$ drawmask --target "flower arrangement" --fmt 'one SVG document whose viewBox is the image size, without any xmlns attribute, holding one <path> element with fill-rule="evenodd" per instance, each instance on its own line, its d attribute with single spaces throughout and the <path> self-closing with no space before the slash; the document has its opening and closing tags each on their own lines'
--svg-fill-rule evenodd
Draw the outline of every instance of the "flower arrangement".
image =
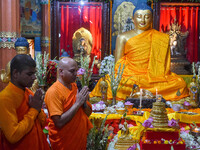
<svg viewBox="0 0 200 150">
<path fill-rule="evenodd" d="M 83 58 L 82 54 L 80 57 L 81 63 L 81 68 L 78 70 L 77 75 L 79 80 L 80 80 L 82 87 L 85 86 L 89 86 L 89 82 L 91 79 L 91 74 L 92 76 L 94 66 L 95 60 L 97 56 L 94 56 L 94 57 L 91 67 L 90 66 L 90 55 L 87 55 L 87 56 Z"/>
<path fill-rule="evenodd" d="M 36 70 L 36 75 L 38 82 L 39 86 L 47 85 L 46 84 L 46 80 L 48 71 L 47 70 L 47 66 L 49 59 L 49 55 L 48 53 L 47 55 L 45 51 L 44 54 L 38 53 L 36 57 L 36 68 L 37 72 Z"/>
<path fill-rule="evenodd" d="M 50 87 L 57 79 L 57 65 L 58 63 L 54 60 L 49 60 L 47 64 L 47 70 L 48 70 L 46 82 L 48 87 Z"/>
<path fill-rule="evenodd" d="M 116 99 L 117 91 L 121 89 L 126 83 L 129 79 L 129 77 L 120 87 L 119 84 L 120 82 L 122 77 L 125 66 L 126 65 L 121 66 L 121 64 L 119 64 L 119 67 L 116 73 L 115 68 L 115 59 L 113 55 L 111 55 L 109 56 L 104 58 L 104 59 L 101 64 L 101 67 L 99 73 L 105 75 L 103 74 L 108 74 L 109 76 L 109 80 L 112 93 L 113 99 L 112 105 L 115 105 L 116 103 Z"/>
<path fill-rule="evenodd" d="M 94 123 L 94 119 L 93 121 L 92 119 L 93 127 L 90 131 L 87 138 L 87 150 L 105 150 L 107 146 L 108 136 L 108 126 L 107 124 L 105 128 L 105 122 L 107 119 L 108 114 L 104 119 L 101 124 L 101 127 L 99 128 L 96 127 Z"/>
<path fill-rule="evenodd" d="M 108 69 L 107 65 L 110 64 L 110 65 L 114 65 L 113 62 L 115 62 L 115 59 L 113 55 L 111 55 L 104 57 L 104 58 L 101 63 L 101 65 L 99 71 L 99 75 L 102 76 L 106 76 L 104 75 L 108 74 Z"/>
</svg>

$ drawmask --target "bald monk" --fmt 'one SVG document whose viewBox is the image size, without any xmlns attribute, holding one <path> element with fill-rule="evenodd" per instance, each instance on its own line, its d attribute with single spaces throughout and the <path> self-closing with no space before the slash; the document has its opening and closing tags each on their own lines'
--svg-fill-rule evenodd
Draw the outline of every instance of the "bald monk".
<svg viewBox="0 0 200 150">
<path fill-rule="evenodd" d="M 65 57 L 60 60 L 58 64 L 58 78 L 56 82 L 47 90 L 45 97 L 45 101 L 49 114 L 50 119 L 49 130 L 49 136 L 51 144 L 53 150 L 67 150 L 65 149 L 74 150 L 82 150 L 86 149 L 88 131 L 93 127 L 91 123 L 88 118 L 92 112 L 92 108 L 91 104 L 87 101 L 89 97 L 88 87 L 83 87 L 79 93 L 77 86 L 75 82 L 77 73 L 77 63 L 73 59 Z"/>
<path fill-rule="evenodd" d="M 0 92 L 0 149 L 3 150 L 48 150 L 50 149 L 45 135 L 42 130 L 45 124 L 46 119 L 46 115 L 41 110 L 43 99 L 42 90 L 40 89 L 37 90 L 34 95 L 28 88 L 32 86 L 33 82 L 36 78 L 35 76 L 36 68 L 35 70 L 36 65 L 35 61 L 29 55 L 23 54 L 19 54 L 14 57 L 11 61 L 11 80 L 5 89 Z"/>
<path fill-rule="evenodd" d="M 153 20 L 151 7 L 146 4 L 148 3 L 140 2 L 136 7 L 133 12 L 133 20 L 135 27 L 134 29 L 118 35 L 116 42 L 115 56 L 116 62 L 115 71 L 116 73 L 120 63 L 126 66 L 124 70 L 123 76 L 121 82 L 119 86 L 123 84 L 128 79 L 129 79 L 127 83 L 117 93 L 117 99 L 121 99 L 124 100 L 131 93 L 133 85 L 136 84 L 141 88 L 149 91 L 155 95 L 156 93 L 156 89 L 158 90 L 158 94 L 160 94 L 165 98 L 163 99 L 174 101 L 188 96 L 188 90 L 185 83 L 183 79 L 174 73 L 170 72 L 170 63 L 171 59 L 170 56 L 169 41 L 169 37 L 167 34 L 159 32 L 152 28 L 152 24 Z M 99 96 L 101 95 L 99 86 L 100 80 L 97 84 L 94 89 L 90 94 L 90 97 Z M 109 84 L 107 95 L 108 98 L 112 99 L 112 94 L 111 89 Z M 177 95 L 177 91 L 181 93 L 181 95 Z"/>
</svg>

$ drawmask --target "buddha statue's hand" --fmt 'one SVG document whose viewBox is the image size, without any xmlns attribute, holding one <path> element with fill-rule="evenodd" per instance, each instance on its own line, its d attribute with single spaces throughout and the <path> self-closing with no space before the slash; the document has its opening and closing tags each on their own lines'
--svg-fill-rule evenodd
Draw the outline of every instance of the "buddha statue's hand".
<svg viewBox="0 0 200 150">
<path fill-rule="evenodd" d="M 6 71 L 7 70 L 3 69 L 0 71 L 1 79 L 1 81 L 5 83 L 8 83 L 10 81 L 10 77 Z"/>
<path fill-rule="evenodd" d="M 41 110 L 44 99 L 42 89 L 37 89 L 34 95 L 35 96 L 29 95 L 29 105 L 31 108 L 35 108 L 39 113 L 40 111 Z"/>
</svg>

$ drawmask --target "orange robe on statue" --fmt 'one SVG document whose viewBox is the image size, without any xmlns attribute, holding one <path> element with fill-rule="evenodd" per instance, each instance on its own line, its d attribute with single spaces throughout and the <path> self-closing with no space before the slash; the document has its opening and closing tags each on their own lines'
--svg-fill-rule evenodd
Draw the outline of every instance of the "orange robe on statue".
<svg viewBox="0 0 200 150">
<path fill-rule="evenodd" d="M 134 84 L 138 84 L 140 88 L 148 90 L 155 95 L 156 93 L 156 89 L 158 90 L 158 94 L 162 95 L 164 99 L 169 100 L 178 100 L 184 97 L 188 97 L 188 90 L 185 81 L 180 77 L 174 73 L 170 72 L 170 66 L 171 60 L 169 46 L 169 36 L 154 29 L 150 29 L 136 36 L 131 38 L 126 42 L 124 52 L 124 56 L 116 62 L 115 71 L 116 73 L 119 67 L 119 63 L 125 64 L 125 67 L 122 79 L 119 86 L 123 84 L 128 79 L 129 79 L 127 83 L 117 92 L 117 99 L 121 99 L 123 100 L 127 98 L 130 94 L 132 90 Z M 99 83 L 103 79 L 100 79 L 94 89 L 90 94 L 90 97 L 101 96 Z M 111 89 L 109 84 L 107 95 L 110 100 L 112 98 L 112 94 Z M 181 95 L 177 96 L 176 94 L 179 89 Z"/>
<path fill-rule="evenodd" d="M 85 150 L 86 148 L 87 140 L 87 136 L 89 132 L 89 131 L 93 126 L 91 122 L 89 120 L 82 107 L 79 108 L 79 109 L 75 115 L 65 126 L 60 129 L 56 127 L 51 117 L 55 115 L 61 115 L 65 112 L 69 110 L 75 102 L 76 101 L 77 87 L 75 83 L 72 83 L 72 90 L 70 90 L 63 85 L 57 80 L 48 90 L 46 93 L 45 98 L 45 103 L 46 103 L 50 118 L 49 129 L 49 137 L 51 144 L 53 150 Z M 92 107 L 90 103 L 88 101 L 88 106 Z"/>
<path fill-rule="evenodd" d="M 28 89 L 23 90 L 17 87 L 13 84 L 10 82 L 6 88 L 2 91 L 0 93 L 0 145 L 0 149 L 5 150 L 27 150 L 25 149 L 32 150 L 48 150 L 50 149 L 45 134 L 44 134 L 41 126 L 45 126 L 46 116 L 42 110 L 39 115 L 37 110 L 33 108 L 30 108 L 28 104 L 29 100 L 29 95 L 33 95 L 33 92 L 32 92 Z"/>
</svg>

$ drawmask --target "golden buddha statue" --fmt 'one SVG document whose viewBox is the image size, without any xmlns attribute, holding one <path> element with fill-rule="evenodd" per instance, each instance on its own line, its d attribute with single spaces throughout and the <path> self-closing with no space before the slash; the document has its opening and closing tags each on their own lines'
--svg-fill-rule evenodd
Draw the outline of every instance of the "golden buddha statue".
<svg viewBox="0 0 200 150">
<path fill-rule="evenodd" d="M 134 84 L 132 90 L 131 94 L 130 94 L 129 98 L 139 98 L 141 94 L 140 93 L 140 89 L 138 85 Z M 150 91 L 143 89 L 142 90 L 142 97 L 150 99 L 155 98 L 155 97 Z"/>
<path fill-rule="evenodd" d="M 199 103 L 198 100 L 198 86 L 196 81 L 196 77 L 194 76 L 192 79 L 191 83 L 189 85 L 189 89 L 190 99 L 190 103 L 192 107 L 198 107 Z"/>
<path fill-rule="evenodd" d="M 22 37 L 20 37 L 20 39 L 19 37 L 15 43 L 15 48 L 17 55 L 20 54 L 27 54 L 28 56 L 29 52 L 29 44 L 26 38 Z M 1 72 L 1 78 L 2 82 L 7 83 L 9 82 L 11 78 L 10 73 L 10 60 L 6 66 L 6 69 L 2 69 Z M 38 85 L 37 80 L 35 80 L 31 88 L 31 89 L 34 93 L 36 90 L 37 88 L 38 90 Z"/>
<path fill-rule="evenodd" d="M 20 54 L 29 54 L 29 44 L 25 38 L 21 37 L 20 38 L 19 37 L 15 43 L 15 48 L 17 55 Z M 2 69 L 1 72 L 1 78 L 2 82 L 7 83 L 10 81 L 10 60 L 6 66 L 6 69 Z"/>
<path fill-rule="evenodd" d="M 136 143 L 136 142 L 131 135 L 130 131 L 129 130 L 128 123 L 125 121 L 121 130 L 121 136 L 119 136 L 117 141 L 115 145 L 115 149 L 126 150 L 135 143 Z"/>
<path fill-rule="evenodd" d="M 115 59 L 116 63 L 115 68 L 116 73 L 121 63 L 121 65 L 125 64 L 125 67 L 120 84 L 124 86 L 118 90 L 116 98 L 120 100 L 125 100 L 131 93 L 133 84 L 137 84 L 141 88 L 150 91 L 154 95 L 156 95 L 156 88 L 165 100 L 175 101 L 185 97 L 189 96 L 187 87 L 185 81 L 180 77 L 174 73 L 170 72 L 170 66 L 171 60 L 170 58 L 169 35 L 158 31 L 152 28 L 153 17 L 152 13 L 152 9 L 144 0 L 138 4 L 133 11 L 133 21 L 135 28 L 129 31 L 122 33 L 117 36 L 115 54 Z M 99 82 L 102 80 L 100 80 L 90 94 L 90 97 L 100 96 Z M 111 89 L 109 83 L 107 95 L 108 99 L 112 99 L 112 94 Z M 181 95 L 177 96 L 176 94 L 179 89 Z"/>
<path fill-rule="evenodd" d="M 83 58 L 90 54 L 91 53 L 93 40 L 92 35 L 89 30 L 86 29 L 82 27 L 76 31 L 75 32 L 73 35 L 72 39 L 73 41 L 73 46 L 74 58 L 73 58 L 78 64 L 79 66 L 80 64 L 80 54 L 81 56 L 82 54 Z"/>
</svg>

